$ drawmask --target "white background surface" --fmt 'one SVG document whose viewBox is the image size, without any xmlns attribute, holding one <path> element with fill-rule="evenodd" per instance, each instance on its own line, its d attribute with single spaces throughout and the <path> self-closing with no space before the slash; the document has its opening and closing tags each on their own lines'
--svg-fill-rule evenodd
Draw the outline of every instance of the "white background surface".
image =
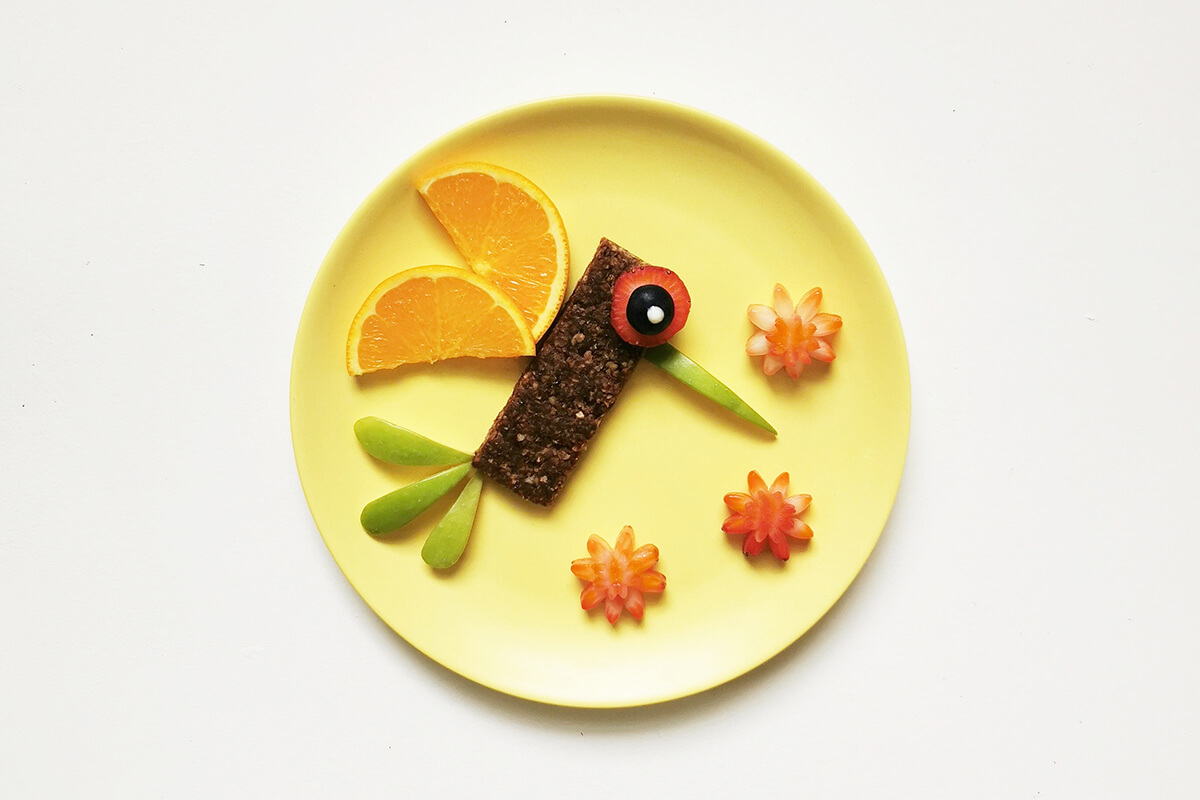
<svg viewBox="0 0 1200 800">
<path fill-rule="evenodd" d="M 465 4 L 70 3 L 9 0 L 0 9 L 0 788 L 4 797 L 424 796 L 1193 797 L 1200 777 L 1197 629 L 1198 322 L 1200 78 L 1196 6 L 1186 3 L 734 3 L 687 12 L 617 1 L 577 12 L 558 2 Z M 424 659 L 376 619 L 341 576 L 312 524 L 294 471 L 287 418 L 291 345 L 310 281 L 339 228 L 376 183 L 423 144 L 476 116 L 530 99 L 589 92 L 640 94 L 697 106 L 752 130 L 792 155 L 838 199 L 870 243 L 892 287 L 910 346 L 913 438 L 893 518 L 857 583 L 812 634 L 749 677 L 691 699 L 638 711 L 592 712 L 538 706 L 480 689 Z"/>
</svg>

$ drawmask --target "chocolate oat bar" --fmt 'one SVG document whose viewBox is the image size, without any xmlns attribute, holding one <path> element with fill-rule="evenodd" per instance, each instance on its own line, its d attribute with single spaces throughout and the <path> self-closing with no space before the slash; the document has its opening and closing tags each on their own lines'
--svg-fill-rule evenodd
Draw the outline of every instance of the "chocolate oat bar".
<svg viewBox="0 0 1200 800">
<path fill-rule="evenodd" d="M 534 504 L 551 505 L 607 413 L 617 399 L 645 350 L 622 340 L 612 326 L 610 318 L 614 282 L 623 272 L 646 265 L 640 259 L 604 238 L 556 321 L 543 338 L 536 356 L 519 379 L 509 399 L 472 460 L 476 469 Z"/>
</svg>

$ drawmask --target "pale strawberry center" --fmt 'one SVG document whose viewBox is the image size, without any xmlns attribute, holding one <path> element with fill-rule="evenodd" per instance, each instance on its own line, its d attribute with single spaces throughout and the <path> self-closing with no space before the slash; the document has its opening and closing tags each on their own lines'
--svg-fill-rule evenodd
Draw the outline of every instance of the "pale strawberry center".
<svg viewBox="0 0 1200 800">
<path fill-rule="evenodd" d="M 627 561 L 620 553 L 614 553 L 610 561 L 606 566 L 603 576 L 606 584 L 605 591 L 607 599 L 624 599 L 628 593 L 628 585 L 632 579 Z"/>
<path fill-rule="evenodd" d="M 817 349 L 819 344 L 815 334 L 816 327 L 814 323 L 804 321 L 800 316 L 794 316 L 790 319 L 778 318 L 773 331 L 766 334 L 769 345 L 768 354 L 781 360 L 786 364 L 794 366 L 798 362 L 809 363 L 809 353 Z"/>
</svg>

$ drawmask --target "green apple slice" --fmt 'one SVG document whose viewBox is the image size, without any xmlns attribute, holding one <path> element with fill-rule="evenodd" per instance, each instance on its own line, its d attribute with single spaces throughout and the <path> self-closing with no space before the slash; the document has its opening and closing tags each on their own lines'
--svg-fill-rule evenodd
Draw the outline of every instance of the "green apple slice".
<svg viewBox="0 0 1200 800">
<path fill-rule="evenodd" d="M 354 426 L 355 435 L 366 452 L 378 459 L 391 464 L 425 466 L 441 466 L 464 463 L 472 459 L 471 455 L 438 443 L 412 431 L 395 425 L 377 417 L 369 416 L 357 421 Z"/>
<path fill-rule="evenodd" d="M 421 553 L 423 560 L 432 567 L 439 569 L 447 569 L 457 563 L 465 549 L 473 526 L 483 481 L 479 473 L 472 472 L 465 487 L 449 511 L 428 536 Z"/>
<path fill-rule="evenodd" d="M 461 464 L 392 492 L 368 503 L 363 509 L 360 519 L 363 528 L 373 535 L 385 534 L 399 529 L 412 520 L 456 486 L 471 469 L 470 464 Z"/>
<path fill-rule="evenodd" d="M 743 400 L 724 384 L 669 343 L 646 349 L 644 358 L 662 369 L 670 375 L 707 398 L 773 435 L 777 435 L 776 429 Z"/>
</svg>

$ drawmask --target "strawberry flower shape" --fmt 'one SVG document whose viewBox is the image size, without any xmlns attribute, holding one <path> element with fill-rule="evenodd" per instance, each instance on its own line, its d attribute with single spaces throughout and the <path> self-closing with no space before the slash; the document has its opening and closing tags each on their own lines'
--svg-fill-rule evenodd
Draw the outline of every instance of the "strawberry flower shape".
<svg viewBox="0 0 1200 800">
<path fill-rule="evenodd" d="M 805 366 L 815 360 L 831 362 L 836 355 L 826 338 L 841 328 L 843 320 L 837 315 L 816 312 L 822 299 L 822 291 L 818 286 L 806 293 L 794 307 L 787 289 L 777 283 L 774 289 L 773 307 L 757 304 L 748 306 L 748 318 L 759 329 L 747 340 L 746 351 L 749 356 L 763 356 L 762 369 L 767 376 L 773 375 L 783 368 L 791 378 L 798 378 Z"/>
<path fill-rule="evenodd" d="M 743 553 L 748 556 L 757 555 L 768 540 L 772 553 L 782 562 L 789 558 L 788 536 L 804 541 L 813 538 L 813 530 L 798 517 L 810 506 L 811 496 L 806 494 L 788 495 L 790 479 L 788 472 L 781 473 L 769 488 L 761 476 L 755 470 L 748 474 L 749 493 L 734 492 L 725 495 L 724 501 L 731 513 L 721 528 L 725 533 L 743 535 Z"/>
<path fill-rule="evenodd" d="M 571 566 L 572 573 L 588 583 L 581 593 L 581 607 L 587 611 L 604 600 L 606 617 L 609 623 L 615 626 L 624 608 L 637 620 L 641 620 L 644 613 L 644 593 L 662 592 L 665 588 L 665 576 L 653 568 L 660 557 L 656 545 L 646 544 L 634 550 L 634 532 L 630 526 L 625 526 L 618 536 L 615 547 L 611 548 L 604 539 L 596 535 L 591 535 L 586 543 L 590 558 L 574 560 Z"/>
</svg>

